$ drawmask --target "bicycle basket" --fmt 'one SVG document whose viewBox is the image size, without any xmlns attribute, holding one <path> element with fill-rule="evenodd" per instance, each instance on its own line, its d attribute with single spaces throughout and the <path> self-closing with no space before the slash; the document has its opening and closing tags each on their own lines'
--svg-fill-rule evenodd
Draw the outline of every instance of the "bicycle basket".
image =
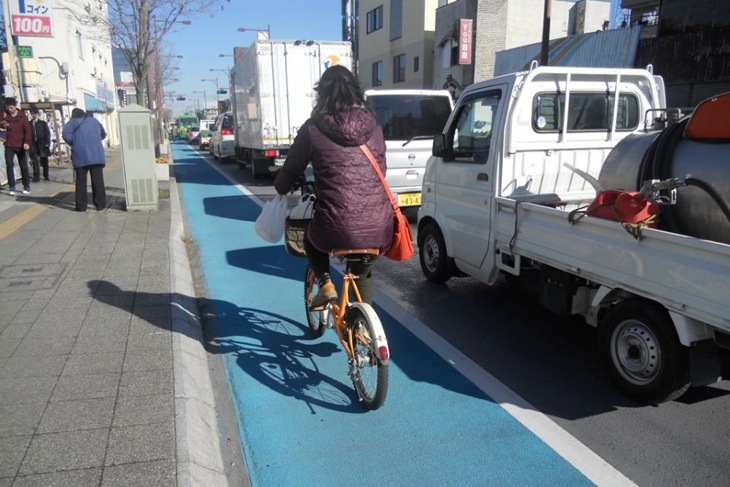
<svg viewBox="0 0 730 487">
<path fill-rule="evenodd" d="M 302 196 L 296 206 L 291 209 L 289 215 L 285 221 L 285 230 L 284 235 L 286 251 L 291 255 L 298 257 L 305 257 L 305 253 L 304 242 L 308 225 L 313 213 L 316 199 L 313 195 L 306 194 Z"/>
</svg>

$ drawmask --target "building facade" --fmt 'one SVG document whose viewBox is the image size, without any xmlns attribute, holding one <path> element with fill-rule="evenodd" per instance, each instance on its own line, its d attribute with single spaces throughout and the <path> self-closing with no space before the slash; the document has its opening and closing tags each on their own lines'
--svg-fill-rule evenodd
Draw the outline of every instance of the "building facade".
<svg viewBox="0 0 730 487">
<path fill-rule="evenodd" d="M 107 18 L 107 4 L 105 0 L 85 3 L 72 0 L 54 0 L 50 2 L 36 2 L 34 13 L 44 17 L 43 27 L 33 33 L 33 22 L 17 21 L 25 15 L 18 9 L 29 3 L 18 0 L 3 0 L 3 21 L 8 47 L 2 55 L 5 76 L 4 95 L 16 97 L 24 109 L 35 106 L 42 110 L 48 119 L 56 121 L 56 130 L 69 118 L 72 108 L 79 107 L 92 114 L 104 125 L 108 135 L 106 142 L 108 146 L 117 146 L 118 140 L 113 64 L 109 35 L 103 31 L 104 21 L 94 25 L 80 25 L 79 19 L 89 15 Z M 22 31 L 18 34 L 17 26 L 30 26 L 28 31 Z"/>
<path fill-rule="evenodd" d="M 432 84 L 434 88 L 447 88 L 457 96 L 464 87 L 474 82 L 491 78 L 495 75 L 496 54 L 501 51 L 541 42 L 543 29 L 544 9 L 544 0 L 455 0 L 441 5 L 436 12 L 433 79 Z M 549 40 L 603 30 L 607 25 L 610 14 L 610 0 L 582 0 L 577 2 L 569 0 L 552 0 Z M 472 36 L 473 53 L 471 64 L 459 64 L 459 58 L 453 54 L 459 50 L 460 19 L 473 19 Z"/>
<path fill-rule="evenodd" d="M 355 40 L 358 77 L 365 88 L 401 88 L 448 89 L 457 96 L 465 85 L 494 76 L 496 52 L 540 41 L 542 37 L 544 0 L 358 0 L 346 2 L 348 7 L 357 7 L 357 35 Z M 550 30 L 550 40 L 605 29 L 608 24 L 610 13 L 610 0 L 553 0 Z M 471 19 L 471 30 L 469 34 L 469 59 L 465 64 L 459 54 L 463 51 L 461 19 Z"/>
<path fill-rule="evenodd" d="M 360 81 L 365 88 L 431 88 L 433 76 L 433 52 L 435 17 L 438 0 L 358 0 L 358 29 L 357 43 L 358 49 L 356 70 Z"/>
</svg>

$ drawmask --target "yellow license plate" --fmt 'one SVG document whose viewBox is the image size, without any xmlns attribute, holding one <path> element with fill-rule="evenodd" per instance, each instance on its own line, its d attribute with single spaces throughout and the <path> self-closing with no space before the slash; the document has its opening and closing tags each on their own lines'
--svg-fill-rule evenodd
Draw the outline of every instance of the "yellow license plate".
<svg viewBox="0 0 730 487">
<path fill-rule="evenodd" d="M 421 192 L 415 193 L 398 193 L 398 202 L 399 206 L 403 207 L 416 206 L 420 206 L 421 202 Z"/>
</svg>

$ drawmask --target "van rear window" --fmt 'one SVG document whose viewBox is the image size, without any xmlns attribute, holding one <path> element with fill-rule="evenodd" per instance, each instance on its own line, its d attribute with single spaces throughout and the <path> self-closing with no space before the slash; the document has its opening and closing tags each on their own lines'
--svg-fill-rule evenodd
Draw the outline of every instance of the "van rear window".
<svg viewBox="0 0 730 487">
<path fill-rule="evenodd" d="M 600 131 L 611 130 L 615 97 L 611 94 L 601 93 L 588 93 L 570 92 L 567 132 Z M 550 93 L 536 95 L 533 102 L 533 129 L 538 132 L 555 132 L 562 131 L 565 109 L 565 94 Z M 639 125 L 639 118 L 638 99 L 632 94 L 620 94 L 618 103 L 616 131 L 633 130 Z"/>
<path fill-rule="evenodd" d="M 382 127 L 385 140 L 408 140 L 417 136 L 431 136 L 441 133 L 451 112 L 451 106 L 449 98 L 445 96 L 419 95 L 371 95 L 367 98 L 367 102 L 374 113 L 378 123 Z"/>
</svg>

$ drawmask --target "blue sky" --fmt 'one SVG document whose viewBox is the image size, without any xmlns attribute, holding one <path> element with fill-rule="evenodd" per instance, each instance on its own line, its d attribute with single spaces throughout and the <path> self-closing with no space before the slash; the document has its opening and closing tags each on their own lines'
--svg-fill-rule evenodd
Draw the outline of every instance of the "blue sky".
<svg viewBox="0 0 730 487">
<path fill-rule="evenodd" d="M 222 1 L 223 9 L 212 10 L 210 14 L 199 15 L 191 18 L 191 25 L 183 26 L 176 32 L 170 33 L 166 39 L 167 51 L 184 57 L 176 60 L 179 71 L 177 77 L 179 81 L 165 86 L 165 92 L 186 95 L 186 101 L 166 101 L 166 105 L 175 115 L 194 110 L 197 97 L 199 106 L 203 107 L 203 95 L 193 91 L 205 91 L 209 107 L 214 107 L 215 82 L 200 80 L 217 78 L 220 88 L 228 83 L 226 73 L 209 69 L 227 69 L 232 67 L 232 57 L 219 57 L 220 54 L 232 55 L 234 47 L 248 47 L 256 38 L 256 32 L 237 32 L 238 27 L 262 29 L 269 25 L 273 39 L 341 40 L 341 0 L 232 0 L 228 3 Z M 612 23 L 616 21 L 616 16 L 619 0 L 612 0 Z"/>
<path fill-rule="evenodd" d="M 215 82 L 200 80 L 217 78 L 220 88 L 228 84 L 226 73 L 209 69 L 229 69 L 232 65 L 233 57 L 219 57 L 219 54 L 233 55 L 233 47 L 248 47 L 256 39 L 256 32 L 237 32 L 238 27 L 264 29 L 269 25 L 273 39 L 341 40 L 341 13 L 340 0 L 308 0 L 304 1 L 280 0 L 231 0 L 231 3 L 221 2 L 225 9 L 190 18 L 191 25 L 181 26 L 180 30 L 169 34 L 166 39 L 167 51 L 184 57 L 175 61 L 180 70 L 176 76 L 180 81 L 165 86 L 165 94 L 173 92 L 187 96 L 186 101 L 165 102 L 176 116 L 195 108 L 193 98 L 198 98 L 201 107 L 204 95 L 192 92 L 205 90 L 209 108 L 215 105 L 210 101 L 215 99 Z"/>
</svg>

